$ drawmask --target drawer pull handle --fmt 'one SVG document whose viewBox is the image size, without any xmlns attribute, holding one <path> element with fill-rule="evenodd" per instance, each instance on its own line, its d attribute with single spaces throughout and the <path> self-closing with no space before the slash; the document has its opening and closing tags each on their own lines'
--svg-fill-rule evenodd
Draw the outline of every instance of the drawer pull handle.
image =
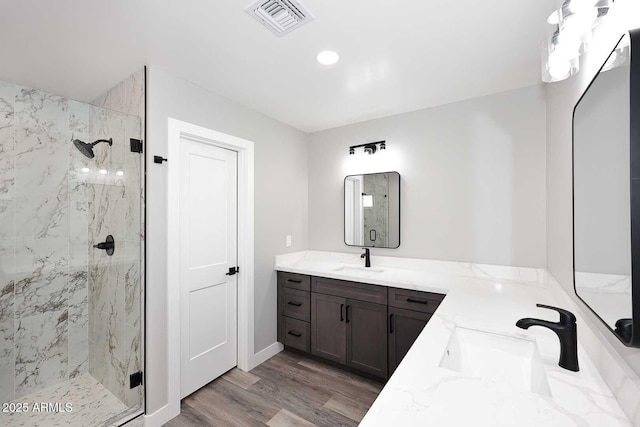
<svg viewBox="0 0 640 427">
<path fill-rule="evenodd" d="M 297 283 L 301 283 L 302 281 L 303 280 L 295 279 L 287 279 L 287 282 Z"/>
<path fill-rule="evenodd" d="M 394 334 L 394 315 L 392 312 L 389 317 L 389 325 L 391 335 L 393 332 Z"/>
<path fill-rule="evenodd" d="M 300 337 L 303 335 L 299 332 L 293 331 L 289 331 L 288 334 L 296 337 Z"/>
<path fill-rule="evenodd" d="M 341 322 L 344 321 L 344 314 L 343 312 L 344 308 L 344 304 L 341 304 L 340 307 L 340 320 Z"/>
<path fill-rule="evenodd" d="M 289 300 L 288 305 L 292 305 L 298 307 L 302 306 L 302 303 L 295 302 L 291 301 L 290 302 Z"/>
<path fill-rule="evenodd" d="M 346 308 L 346 323 L 349 323 L 350 322 L 349 315 L 351 306 L 349 305 L 347 305 Z"/>
<path fill-rule="evenodd" d="M 417 303 L 427 305 L 428 303 L 428 301 L 426 300 L 410 298 L 407 298 L 406 301 L 412 303 Z"/>
</svg>

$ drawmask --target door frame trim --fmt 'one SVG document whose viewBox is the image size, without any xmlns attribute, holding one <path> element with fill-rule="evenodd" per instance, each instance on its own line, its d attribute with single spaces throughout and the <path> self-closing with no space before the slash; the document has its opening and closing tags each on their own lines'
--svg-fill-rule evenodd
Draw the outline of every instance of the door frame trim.
<svg viewBox="0 0 640 427">
<path fill-rule="evenodd" d="M 167 236 L 167 296 L 168 318 L 167 322 L 168 364 L 168 401 L 169 411 L 175 414 L 180 414 L 180 376 L 181 364 L 180 341 L 180 291 L 179 256 L 179 228 L 180 214 L 179 210 L 180 190 L 180 140 L 184 138 L 237 152 L 238 160 L 238 196 L 237 201 L 238 261 L 241 271 L 237 276 L 237 318 L 238 368 L 247 371 L 254 367 L 254 206 L 254 142 L 175 119 L 168 118 L 168 166 L 167 181 L 168 194 L 167 215 L 168 219 Z"/>
</svg>

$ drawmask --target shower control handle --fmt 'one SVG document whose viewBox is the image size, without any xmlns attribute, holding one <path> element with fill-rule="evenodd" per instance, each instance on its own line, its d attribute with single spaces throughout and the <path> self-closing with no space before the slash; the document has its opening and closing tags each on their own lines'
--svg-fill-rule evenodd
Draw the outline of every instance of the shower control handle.
<svg viewBox="0 0 640 427">
<path fill-rule="evenodd" d="M 115 243 L 114 239 L 112 235 L 108 235 L 105 241 L 97 244 L 93 245 L 94 248 L 106 251 L 108 256 L 112 256 L 114 252 L 115 248 Z"/>
<path fill-rule="evenodd" d="M 94 248 L 105 250 L 113 249 L 114 247 L 114 243 L 112 242 L 104 242 L 94 245 Z"/>
</svg>

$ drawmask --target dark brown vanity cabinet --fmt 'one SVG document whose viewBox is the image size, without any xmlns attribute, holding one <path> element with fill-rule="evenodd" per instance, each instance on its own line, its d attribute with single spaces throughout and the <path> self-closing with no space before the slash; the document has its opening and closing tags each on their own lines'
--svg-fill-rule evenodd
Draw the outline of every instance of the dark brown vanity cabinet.
<svg viewBox="0 0 640 427">
<path fill-rule="evenodd" d="M 387 303 L 386 287 L 315 277 L 311 277 L 311 337 L 312 341 L 311 354 L 340 363 L 382 378 L 387 378 L 387 330 L 386 325 Z"/>
<path fill-rule="evenodd" d="M 389 360 L 389 376 L 393 373 L 417 338 L 444 297 L 443 295 L 417 291 L 389 288 L 389 340 L 388 344 Z"/>
<path fill-rule="evenodd" d="M 311 314 L 310 307 L 311 303 L 310 292 L 310 276 L 292 273 L 278 272 L 278 340 L 286 346 L 292 347 L 302 351 L 310 352 L 310 324 Z"/>
<path fill-rule="evenodd" d="M 389 288 L 382 286 L 288 273 L 278 272 L 278 339 L 285 345 L 384 379 L 390 376 L 411 346 L 442 299 L 443 295 Z"/>
<path fill-rule="evenodd" d="M 389 307 L 389 338 L 388 342 L 389 358 L 389 375 L 393 373 L 419 335 L 431 316 L 430 314 L 397 308 L 393 307 Z"/>
<path fill-rule="evenodd" d="M 312 342 L 311 353 L 329 360 L 346 365 L 347 330 L 345 320 L 345 313 L 346 299 L 336 296 L 312 293 L 311 297 L 312 317 L 312 327 L 311 332 Z"/>
<path fill-rule="evenodd" d="M 388 378 L 387 344 L 387 328 L 386 324 L 387 306 L 353 300 L 347 300 L 346 312 L 347 338 L 347 366 L 372 374 L 381 378 Z"/>
</svg>

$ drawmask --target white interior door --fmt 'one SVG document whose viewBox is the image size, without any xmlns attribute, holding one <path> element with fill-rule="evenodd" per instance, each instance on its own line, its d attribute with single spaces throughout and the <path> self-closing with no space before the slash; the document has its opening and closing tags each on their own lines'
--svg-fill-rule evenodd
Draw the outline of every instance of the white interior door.
<svg viewBox="0 0 640 427">
<path fill-rule="evenodd" d="M 181 398 L 185 397 L 237 365 L 237 275 L 227 275 L 229 268 L 237 266 L 237 152 L 182 138 L 180 142 L 180 252 L 181 362 Z"/>
</svg>

